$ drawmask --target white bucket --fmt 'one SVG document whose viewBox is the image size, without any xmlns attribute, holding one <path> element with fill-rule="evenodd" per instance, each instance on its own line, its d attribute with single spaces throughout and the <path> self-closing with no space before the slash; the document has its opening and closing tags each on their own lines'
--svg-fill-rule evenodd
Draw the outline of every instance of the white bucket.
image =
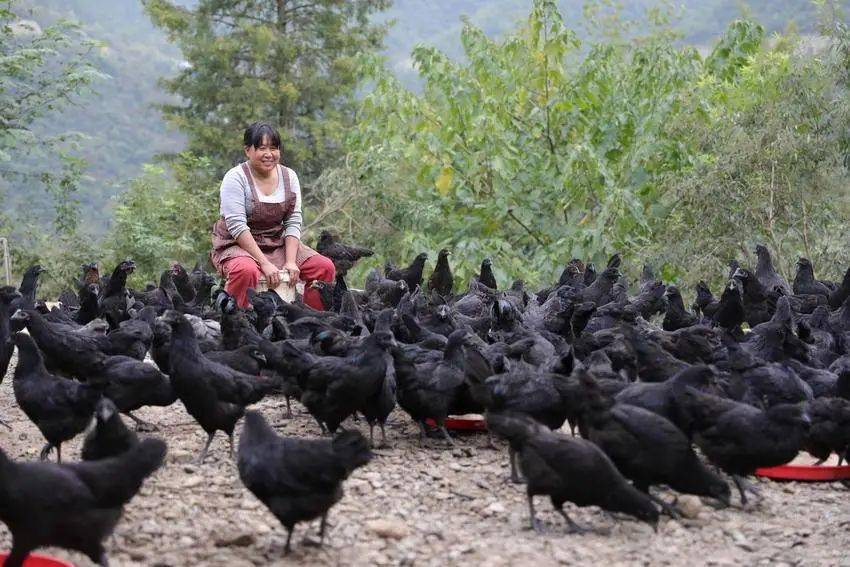
<svg viewBox="0 0 850 567">
<path fill-rule="evenodd" d="M 299 281 L 294 285 L 290 284 L 291 278 L 288 270 L 280 270 L 280 284 L 272 290 L 278 294 L 283 301 L 289 303 L 293 302 L 299 293 L 303 295 L 304 287 L 303 282 Z M 260 276 L 256 291 L 261 292 L 268 291 L 267 281 L 264 275 Z"/>
</svg>

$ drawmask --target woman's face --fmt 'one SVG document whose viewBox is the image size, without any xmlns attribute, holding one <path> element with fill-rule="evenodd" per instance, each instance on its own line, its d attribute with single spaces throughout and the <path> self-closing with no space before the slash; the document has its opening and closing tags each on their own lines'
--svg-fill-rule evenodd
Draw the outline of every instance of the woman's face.
<svg viewBox="0 0 850 567">
<path fill-rule="evenodd" d="M 279 147 L 271 145 L 271 141 L 268 136 L 264 136 L 259 146 L 249 146 L 245 148 L 245 152 L 254 171 L 262 175 L 270 174 L 273 171 L 280 160 L 280 151 Z"/>
</svg>

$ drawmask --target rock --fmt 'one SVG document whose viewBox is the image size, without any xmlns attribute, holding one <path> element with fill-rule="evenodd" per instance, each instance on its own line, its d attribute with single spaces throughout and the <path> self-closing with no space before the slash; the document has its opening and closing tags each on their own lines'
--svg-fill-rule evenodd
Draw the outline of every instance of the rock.
<svg viewBox="0 0 850 567">
<path fill-rule="evenodd" d="M 243 533 L 234 534 L 230 533 L 226 534 L 221 534 L 215 538 L 215 545 L 218 547 L 246 547 L 252 545 L 255 541 L 255 537 L 253 533 L 245 532 Z"/>
<path fill-rule="evenodd" d="M 399 522 L 387 519 L 379 519 L 368 522 L 366 526 L 368 530 L 374 533 L 378 536 L 387 539 L 393 539 L 398 540 L 408 536 L 409 532 L 408 528 L 403 524 Z"/>
<path fill-rule="evenodd" d="M 195 466 L 188 464 L 183 466 L 183 471 L 188 474 L 192 474 L 193 473 L 197 470 Z"/>
<path fill-rule="evenodd" d="M 198 476 L 194 476 L 184 480 L 182 484 L 182 488 L 192 488 L 197 487 L 203 484 L 206 484 L 206 481 L 202 477 Z"/>
<path fill-rule="evenodd" d="M 506 510 L 505 506 L 499 502 L 493 502 L 481 511 L 482 515 L 488 516 L 504 514 Z"/>
<path fill-rule="evenodd" d="M 699 498 L 693 495 L 681 495 L 678 499 L 676 506 L 685 518 L 694 519 L 698 517 L 703 509 L 703 505 Z"/>
</svg>

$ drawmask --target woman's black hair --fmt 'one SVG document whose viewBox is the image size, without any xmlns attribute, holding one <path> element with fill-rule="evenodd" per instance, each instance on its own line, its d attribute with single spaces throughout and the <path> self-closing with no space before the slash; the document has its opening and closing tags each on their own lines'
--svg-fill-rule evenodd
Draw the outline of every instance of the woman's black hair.
<svg viewBox="0 0 850 567">
<path fill-rule="evenodd" d="M 262 143 L 264 138 L 268 137 L 271 145 L 278 148 L 281 148 L 281 138 L 278 130 L 266 122 L 259 121 L 251 124 L 245 130 L 243 139 L 245 147 L 259 147 Z"/>
</svg>

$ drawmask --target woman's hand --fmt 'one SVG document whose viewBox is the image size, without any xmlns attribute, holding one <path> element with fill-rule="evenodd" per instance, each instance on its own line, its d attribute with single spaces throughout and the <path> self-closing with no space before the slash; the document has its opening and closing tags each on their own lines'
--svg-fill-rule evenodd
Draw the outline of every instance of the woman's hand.
<svg viewBox="0 0 850 567">
<path fill-rule="evenodd" d="M 260 268 L 266 279 L 269 290 L 277 288 L 280 283 L 280 270 L 275 265 L 268 261 L 260 263 Z"/>
<path fill-rule="evenodd" d="M 289 271 L 290 280 L 289 284 L 293 286 L 298 282 L 300 274 L 300 270 L 295 262 L 285 262 L 282 269 L 284 271 Z"/>
</svg>

